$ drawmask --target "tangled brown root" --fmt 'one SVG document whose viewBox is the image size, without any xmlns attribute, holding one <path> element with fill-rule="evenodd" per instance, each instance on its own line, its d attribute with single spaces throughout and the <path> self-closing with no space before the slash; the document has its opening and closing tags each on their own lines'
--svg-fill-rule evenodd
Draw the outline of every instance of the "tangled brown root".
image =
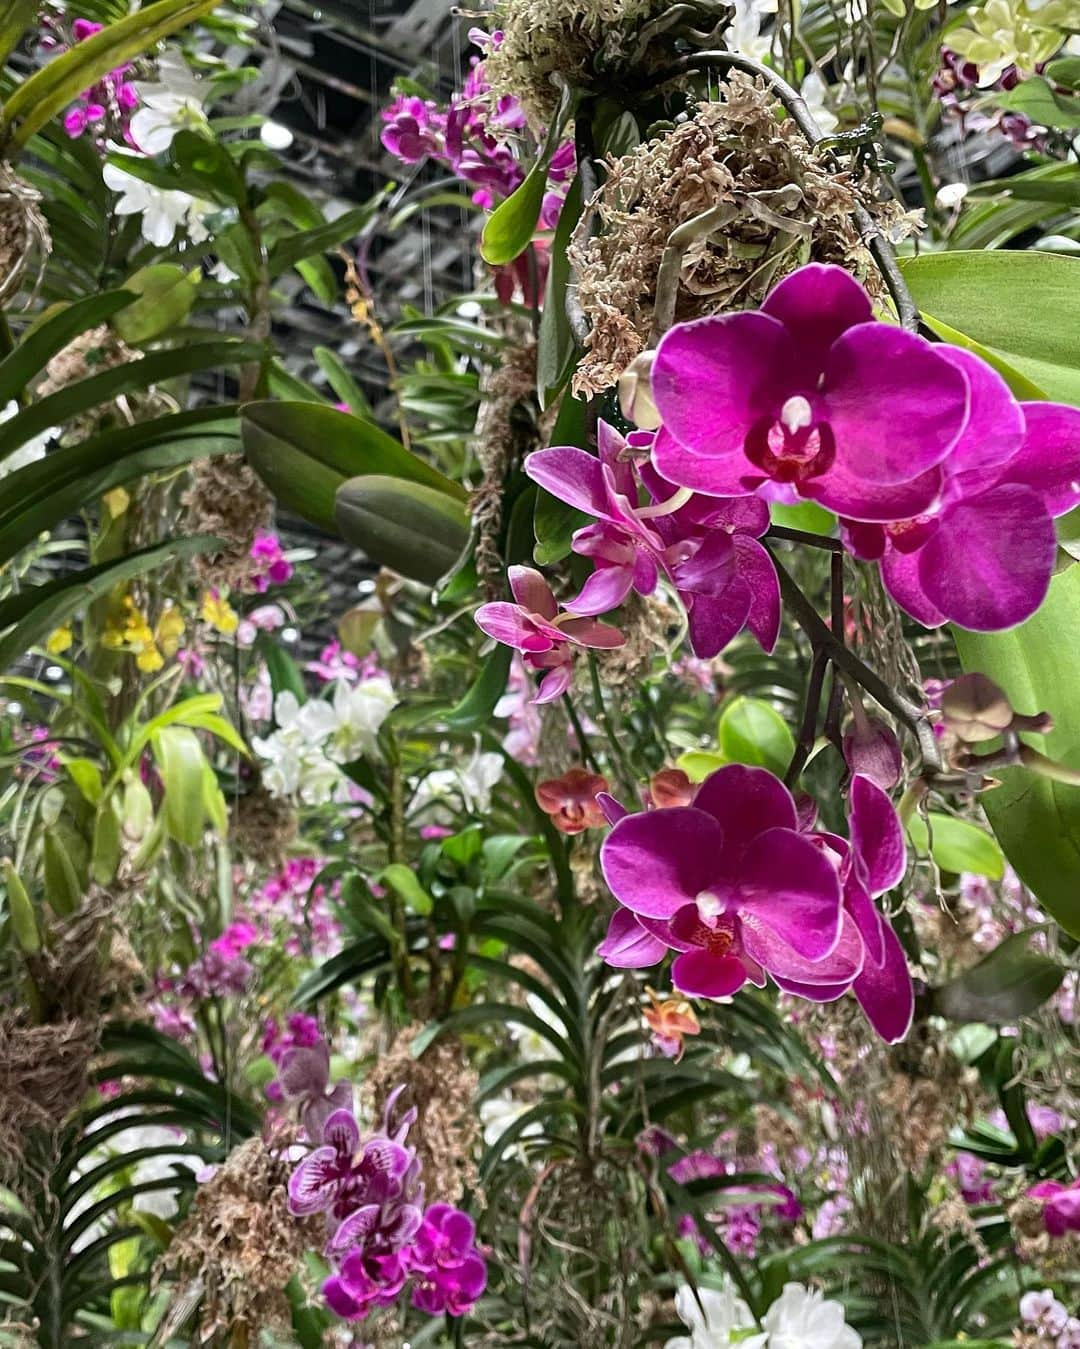
<svg viewBox="0 0 1080 1349">
<path fill-rule="evenodd" d="M 763 82 L 735 72 L 722 88 L 722 101 L 698 103 L 691 119 L 610 164 L 608 177 L 595 202 L 600 230 L 591 238 L 589 212 L 582 217 L 569 253 L 578 276 L 578 297 L 592 328 L 587 352 L 573 380 L 576 394 L 595 394 L 611 386 L 633 358 L 648 345 L 661 263 L 672 231 L 714 209 L 728 207 L 728 217 L 691 240 L 681 260 L 674 318 L 681 321 L 758 305 L 776 282 L 810 260 L 841 265 L 863 282 L 872 296 L 880 296 L 884 286 L 851 216 L 861 184 L 851 172 L 831 170 L 811 149 L 792 120 L 778 121 L 778 106 Z M 912 222 L 895 202 L 869 205 L 876 222 L 886 230 L 910 230 Z"/>
<path fill-rule="evenodd" d="M 246 1334 L 246 1343 L 254 1344 L 259 1330 L 288 1330 L 291 1309 L 284 1291 L 306 1251 L 320 1247 L 326 1235 L 318 1218 L 298 1219 L 289 1213 L 286 1187 L 290 1168 L 286 1159 L 257 1137 L 238 1146 L 210 1180 L 200 1186 L 191 1208 L 155 1269 L 156 1281 L 167 1273 L 179 1281 L 164 1321 L 165 1337 L 178 1333 L 198 1305 L 198 1342 L 205 1343 L 221 1332 Z"/>
<path fill-rule="evenodd" d="M 40 1025 L 28 1025 L 11 1015 L 0 1017 L 0 1102 L 0 1175 L 13 1179 L 22 1164 L 28 1135 L 37 1131 L 47 1132 L 57 1129 L 82 1100 L 87 1092 L 89 1065 L 100 1041 L 100 1021 L 88 1016 L 67 1018 Z"/>
<path fill-rule="evenodd" d="M 39 278 L 51 250 L 51 240 L 47 223 L 39 208 L 41 196 L 34 188 L 16 176 L 9 166 L 0 163 L 0 302 L 6 302 L 15 294 L 35 252 L 39 255 L 38 270 Z"/>
<path fill-rule="evenodd" d="M 195 570 L 204 583 L 228 590 L 245 588 L 255 568 L 250 554 L 257 532 L 271 523 L 272 498 L 256 474 L 240 455 L 224 455 L 201 460 L 193 466 L 191 485 L 183 498 L 186 511 L 184 531 L 189 534 L 208 534 L 222 539 L 225 546 L 217 553 L 197 555 L 193 561 Z"/>
<path fill-rule="evenodd" d="M 475 1103 L 479 1078 L 459 1040 L 451 1036 L 440 1037 L 417 1058 L 412 1055 L 411 1045 L 423 1027 L 416 1023 L 400 1032 L 366 1078 L 363 1090 L 372 1118 L 381 1118 L 389 1094 L 401 1084 L 405 1088 L 398 1102 L 398 1112 L 415 1107 L 418 1116 L 410 1131 L 409 1140 L 421 1160 L 426 1201 L 459 1202 L 467 1189 L 475 1192 L 478 1184 L 475 1156 L 479 1142 L 479 1126 Z"/>
<path fill-rule="evenodd" d="M 475 559 L 478 575 L 489 600 L 501 597 L 505 591 L 505 565 L 499 545 L 499 537 L 503 529 L 503 505 L 507 473 L 531 450 L 539 446 L 535 398 L 536 376 L 536 344 L 531 342 L 507 348 L 493 373 L 482 380 L 481 391 L 484 397 L 475 429 L 475 451 L 483 476 L 470 501 L 470 511 L 476 538 Z"/>
<path fill-rule="evenodd" d="M 641 25 L 668 8 L 666 0 L 502 0 L 487 19 L 490 26 L 503 32 L 502 42 L 489 51 L 484 67 L 494 100 L 509 94 L 520 101 L 534 132 L 547 125 L 559 102 L 559 89 L 551 77 L 558 73 L 573 87 L 590 88 L 601 69 L 612 79 L 620 67 L 629 63 Z M 647 44 L 643 58 L 632 62 L 638 72 L 649 69 L 654 60 L 655 44 Z"/>
</svg>

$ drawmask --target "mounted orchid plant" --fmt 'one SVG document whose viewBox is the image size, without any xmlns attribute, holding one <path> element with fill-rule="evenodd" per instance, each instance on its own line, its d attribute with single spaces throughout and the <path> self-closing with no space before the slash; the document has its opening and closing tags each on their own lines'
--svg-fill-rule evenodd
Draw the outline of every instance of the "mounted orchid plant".
<svg viewBox="0 0 1080 1349">
<path fill-rule="evenodd" d="M 460 33 L 457 87 L 403 74 L 369 128 L 398 187 L 352 209 L 315 198 L 282 126 L 256 111 L 270 11 L 187 0 L 15 2 L 0 14 L 0 303 L 0 1346 L 532 1346 L 592 1349 L 1080 1349 L 1077 990 L 1080 979 L 1080 326 L 1076 147 L 1080 14 L 1072 0 L 830 3 L 499 0 Z M 410 304 L 379 260 L 389 239 L 450 220 L 472 289 Z M 325 309 L 340 342 L 304 352 L 282 306 Z"/>
</svg>

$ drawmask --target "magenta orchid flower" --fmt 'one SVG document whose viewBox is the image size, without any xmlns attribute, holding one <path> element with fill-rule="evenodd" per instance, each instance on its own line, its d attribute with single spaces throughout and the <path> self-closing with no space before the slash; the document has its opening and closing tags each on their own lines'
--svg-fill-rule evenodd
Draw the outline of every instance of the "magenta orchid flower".
<svg viewBox="0 0 1080 1349">
<path fill-rule="evenodd" d="M 330 1114 L 322 1130 L 323 1143 L 302 1160 L 290 1176 L 288 1190 L 290 1212 L 297 1216 L 327 1213 L 337 1227 L 367 1205 L 379 1206 L 400 1192 L 415 1155 L 400 1143 L 381 1135 L 371 1136 L 361 1147 L 359 1126 L 349 1110 L 341 1109 Z"/>
<path fill-rule="evenodd" d="M 487 1278 L 485 1263 L 475 1250 L 475 1224 L 466 1214 L 448 1204 L 438 1202 L 427 1209 L 412 1248 L 411 1261 L 418 1278 L 413 1292 L 413 1305 L 431 1315 L 460 1315 L 472 1306 L 484 1290 Z"/>
<path fill-rule="evenodd" d="M 1028 1197 L 1043 1202 L 1043 1219 L 1047 1234 L 1058 1239 L 1071 1231 L 1080 1233 L 1080 1177 L 1067 1184 L 1054 1180 L 1043 1181 L 1030 1188 L 1027 1192 Z"/>
<path fill-rule="evenodd" d="M 780 621 L 779 588 L 774 566 L 757 540 L 770 524 L 767 504 L 754 498 L 718 499 L 675 489 L 645 464 L 640 477 L 653 502 L 640 506 L 638 483 L 631 460 L 646 452 L 653 439 L 649 433 L 634 433 L 626 440 L 603 421 L 598 428 L 599 459 L 576 447 L 556 447 L 531 454 L 524 463 L 527 474 L 554 496 L 594 517 L 595 522 L 574 533 L 573 551 L 593 559 L 595 570 L 570 606 L 575 612 L 597 615 L 616 607 L 633 591 L 646 596 L 655 592 L 660 575 L 667 575 L 687 610 L 691 643 L 697 657 L 715 657 L 745 625 L 767 651 L 774 648 Z"/>
<path fill-rule="evenodd" d="M 685 994 L 709 997 L 729 996 L 749 980 L 762 987 L 766 973 L 831 984 L 851 980 L 859 973 L 862 950 L 852 923 L 844 923 L 838 871 L 814 844 L 798 832 L 795 803 L 783 783 L 763 769 L 730 764 L 710 776 L 699 788 L 693 805 L 623 816 L 602 845 L 601 863 L 609 888 L 637 923 L 637 930 L 619 915 L 601 950 L 625 966 L 632 956 L 651 964 L 664 947 L 679 952 L 671 969 L 674 985 Z"/>
<path fill-rule="evenodd" d="M 868 295 L 848 273 L 833 265 L 808 264 L 784 279 L 769 295 L 760 310 L 701 319 L 672 328 L 660 342 L 652 369 L 652 396 L 663 423 L 653 450 L 653 466 L 670 482 L 716 496 L 756 492 L 780 501 L 806 497 L 852 519 L 882 521 L 906 519 L 930 508 L 939 492 L 934 472 L 957 443 L 967 420 L 969 392 L 964 372 L 927 341 L 890 324 L 874 321 Z"/>
<path fill-rule="evenodd" d="M 575 647 L 608 649 L 624 645 L 625 637 L 618 630 L 595 621 L 592 617 L 565 610 L 561 612 L 547 581 L 533 568 L 518 566 L 509 568 L 508 576 L 515 603 L 495 602 L 483 605 L 476 611 L 475 621 L 488 636 L 519 651 L 525 664 L 533 669 L 546 671 L 539 684 L 534 703 L 547 703 L 561 696 L 569 687 L 572 676 L 572 652 Z"/>
<path fill-rule="evenodd" d="M 940 470 L 940 487 L 934 503 L 925 513 L 881 525 L 845 521 L 844 543 L 859 559 L 879 561 L 885 586 L 906 611 L 929 628 L 950 621 L 975 631 L 995 631 L 1013 626 L 1036 612 L 1048 589 L 1057 549 L 1053 519 L 1080 505 L 1080 410 L 1051 403 L 1017 403 L 1001 376 L 972 353 L 942 345 L 939 353 L 965 374 L 971 391 L 971 408 L 965 431 Z"/>
</svg>

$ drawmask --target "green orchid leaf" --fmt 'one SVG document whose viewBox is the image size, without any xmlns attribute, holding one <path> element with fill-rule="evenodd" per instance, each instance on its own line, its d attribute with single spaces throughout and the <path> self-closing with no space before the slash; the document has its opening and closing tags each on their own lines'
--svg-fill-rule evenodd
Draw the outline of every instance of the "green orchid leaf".
<svg viewBox="0 0 1080 1349">
<path fill-rule="evenodd" d="M 1030 949 L 1031 931 L 1011 935 L 981 961 L 946 984 L 931 992 L 932 1011 L 953 1021 L 984 1023 L 988 1025 L 1012 1024 L 1019 1018 L 1035 1011 L 1056 992 L 1064 978 L 1065 968 L 1044 954 Z"/>
<path fill-rule="evenodd" d="M 63 625 L 80 609 L 106 595 L 112 588 L 167 563 L 219 549 L 223 541 L 213 536 L 193 536 L 138 551 L 114 561 L 108 561 L 36 587 L 30 587 L 0 603 L 0 669 L 8 668 L 31 647 L 40 643 L 54 629 Z"/>
<path fill-rule="evenodd" d="M 511 262 L 525 250 L 534 234 L 546 187 L 548 167 L 565 129 L 573 115 L 580 95 L 576 91 L 564 86 L 557 111 L 553 117 L 537 159 L 519 187 L 497 207 L 488 218 L 481 237 L 480 254 L 489 265 L 500 266 Z"/>
<path fill-rule="evenodd" d="M 469 522 L 464 506 L 452 497 L 425 485 L 383 475 L 368 475 L 348 479 L 336 492 L 335 516 L 339 532 L 346 541 L 362 549 L 373 560 L 409 578 L 434 585 L 455 567 L 469 541 Z"/>
<path fill-rule="evenodd" d="M 937 812 L 929 812 L 929 824 L 919 815 L 913 815 L 907 823 L 907 832 L 912 845 L 923 855 L 929 854 L 943 870 L 956 873 L 968 872 L 997 880 L 1003 876 L 1005 859 L 993 836 L 969 821 Z"/>
<path fill-rule="evenodd" d="M 199 267 L 188 270 L 174 264 L 159 263 L 140 269 L 127 279 L 124 287 L 138 297 L 113 319 L 112 326 L 124 341 L 134 345 L 153 339 L 184 322 L 191 311 L 197 297 L 201 275 Z"/>
<path fill-rule="evenodd" d="M 772 705 L 763 700 L 746 696 L 738 696 L 723 710 L 718 725 L 718 746 L 726 761 L 765 767 L 779 776 L 784 775 L 794 753 L 795 743 L 788 725 Z"/>
<path fill-rule="evenodd" d="M 1048 711 L 1055 726 L 1046 736 L 1023 736 L 1036 750 L 1074 769 L 1080 768 L 1080 696 L 1077 691 L 1075 651 L 1080 650 L 1080 567 L 1073 565 L 1053 577 L 1048 596 L 1037 613 L 1020 626 L 1007 631 L 983 634 L 954 629 L 954 637 L 965 670 L 985 673 L 1006 692 L 1015 710 L 1026 713 Z M 1080 939 L 1080 788 L 1056 782 L 1018 766 L 994 770 L 1002 785 L 982 794 L 980 801 L 1006 857 L 1045 910 L 1071 935 Z"/>
<path fill-rule="evenodd" d="M 900 261 L 903 276 L 919 309 L 931 319 L 942 322 L 991 351 L 1040 388 L 1051 399 L 1080 406 L 1080 308 L 1074 300 L 1080 289 L 1080 261 L 1044 252 L 1003 250 L 940 252 Z"/>
<path fill-rule="evenodd" d="M 215 8 L 217 0 L 156 0 L 103 29 L 55 58 L 15 88 L 0 113 L 0 139 L 7 143 L 7 159 L 11 163 L 33 134 L 44 126 L 83 90 L 91 86 L 111 70 L 152 49 L 161 39 L 207 15 Z"/>
</svg>

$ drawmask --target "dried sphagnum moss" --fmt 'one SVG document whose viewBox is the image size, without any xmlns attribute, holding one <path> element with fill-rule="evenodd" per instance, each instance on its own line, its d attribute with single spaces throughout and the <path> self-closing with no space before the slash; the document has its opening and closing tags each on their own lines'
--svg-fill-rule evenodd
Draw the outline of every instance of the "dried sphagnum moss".
<svg viewBox="0 0 1080 1349">
<path fill-rule="evenodd" d="M 284 1289 L 307 1251 L 318 1247 L 326 1234 L 319 1218 L 298 1219 L 289 1213 L 286 1187 L 291 1165 L 260 1138 L 252 1138 L 234 1150 L 212 1178 L 200 1186 L 190 1210 L 161 1259 L 157 1273 L 169 1272 L 179 1280 L 164 1322 L 173 1334 L 179 1332 L 198 1305 L 197 1345 L 230 1331 L 233 1343 L 255 1344 L 260 1329 L 285 1329 L 290 1323 L 290 1308 Z"/>
<path fill-rule="evenodd" d="M 631 57 L 642 25 L 669 8 L 668 0 L 502 0 L 491 13 L 483 16 L 488 27 L 502 32 L 502 39 L 486 56 L 485 73 L 495 99 L 509 94 L 520 101 L 535 132 L 547 125 L 559 101 L 560 90 L 551 77 L 558 72 L 571 86 L 588 89 L 600 69 L 611 75 Z M 647 70 L 656 47 L 649 43 L 644 64 L 635 59 L 637 73 Z"/>
<path fill-rule="evenodd" d="M 679 321 L 758 306 L 774 283 L 809 260 L 838 264 L 856 276 L 874 297 L 882 293 L 883 284 L 852 218 L 856 183 L 851 172 L 832 170 L 815 154 L 791 119 L 778 120 L 778 106 L 763 83 L 735 72 L 722 88 L 722 101 L 698 103 L 694 117 L 613 162 L 597 203 L 597 234 L 585 238 L 586 216 L 571 243 L 570 256 L 578 277 L 578 297 L 592 327 L 588 350 L 574 378 L 575 393 L 593 394 L 608 388 L 647 343 L 652 324 L 657 276 L 670 233 L 676 228 L 724 202 L 733 209 L 733 219 L 690 244 L 682 260 L 675 317 Z M 913 227 L 897 202 L 870 204 L 875 221 L 886 230 Z"/>
</svg>

